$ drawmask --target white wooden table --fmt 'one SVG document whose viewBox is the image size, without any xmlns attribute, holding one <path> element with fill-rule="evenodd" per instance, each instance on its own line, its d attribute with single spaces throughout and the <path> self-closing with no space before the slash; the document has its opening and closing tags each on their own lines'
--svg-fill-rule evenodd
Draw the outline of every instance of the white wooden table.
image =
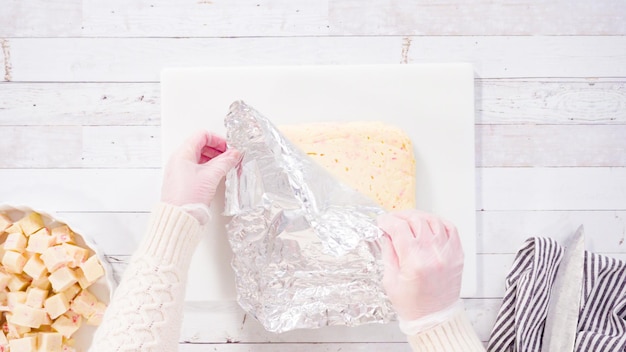
<svg viewBox="0 0 626 352">
<path fill-rule="evenodd" d="M 0 201 L 41 207 L 98 233 L 98 241 L 120 275 L 141 236 L 150 208 L 158 198 L 160 171 L 159 71 L 167 66 L 451 62 L 472 62 L 476 73 L 476 147 L 479 295 L 464 301 L 481 339 L 487 340 L 500 303 L 506 273 L 520 244 L 529 236 L 542 235 L 562 239 L 566 229 L 582 222 L 586 228 L 588 249 L 626 259 L 626 2 L 622 0 L 486 1 L 283 0 L 105 1 L 87 0 L 0 0 L 0 179 Z M 187 305 L 181 344 L 182 351 L 409 351 L 395 325 L 293 332 L 281 335 L 267 334 L 253 319 L 245 316 L 233 302 Z"/>
</svg>

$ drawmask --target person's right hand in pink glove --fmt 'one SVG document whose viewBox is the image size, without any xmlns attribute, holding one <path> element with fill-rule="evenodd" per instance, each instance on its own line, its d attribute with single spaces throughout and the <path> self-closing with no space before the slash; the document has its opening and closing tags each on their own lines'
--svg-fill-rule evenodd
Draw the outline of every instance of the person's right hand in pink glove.
<svg viewBox="0 0 626 352">
<path fill-rule="evenodd" d="M 178 206 L 184 207 L 204 224 L 208 219 L 208 208 L 215 195 L 218 185 L 224 177 L 239 161 L 240 153 L 233 149 L 227 149 L 226 140 L 220 136 L 203 130 L 198 132 L 185 141 L 171 156 L 164 170 L 164 175 L 161 198 L 163 202 Z"/>
<path fill-rule="evenodd" d="M 383 286 L 398 316 L 405 321 L 415 321 L 450 308 L 459 301 L 464 258 L 462 247 L 456 228 L 452 224 L 445 222 L 434 215 L 414 210 L 406 210 L 383 215 L 378 218 L 378 225 L 385 233 L 381 240 L 383 259 L 385 266 Z"/>
</svg>

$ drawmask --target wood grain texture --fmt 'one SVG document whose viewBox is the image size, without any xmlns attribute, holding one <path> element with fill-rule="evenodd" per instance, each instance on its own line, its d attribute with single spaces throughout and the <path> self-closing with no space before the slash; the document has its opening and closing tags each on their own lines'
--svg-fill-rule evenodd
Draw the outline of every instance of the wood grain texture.
<svg viewBox="0 0 626 352">
<path fill-rule="evenodd" d="M 241 0 L 235 1 L 213 0 L 186 0 L 173 2 L 165 0 L 147 1 L 136 1 L 129 7 L 126 2 L 117 0 L 104 2 L 93 0 L 83 0 L 83 26 L 80 31 L 81 36 L 98 37 L 106 36 L 125 37 L 203 37 L 290 36 L 314 36 L 331 34 L 328 17 L 328 0 L 317 1 L 297 0 Z"/>
<path fill-rule="evenodd" d="M 590 0 L 580 1 L 559 0 L 546 3 L 540 0 L 528 1 L 487 1 L 475 0 L 459 2 L 417 1 L 395 1 L 377 0 L 364 2 L 356 0 L 329 1 L 329 16 L 332 32 L 344 35 L 370 35 L 374 34 L 397 35 L 587 35 L 610 34 L 622 35 L 626 33 L 626 4 L 620 0 L 603 1 L 599 2 Z"/>
<path fill-rule="evenodd" d="M 82 21 L 82 0 L 64 0 L 51 2 L 44 0 L 38 0 L 16 1 L 3 0 L 1 4 L 2 10 L 0 13 L 0 37 L 24 37 L 43 36 L 47 37 L 56 36 L 74 36 L 78 34 L 80 30 Z"/>
<path fill-rule="evenodd" d="M 397 37 L 348 38 L 336 37 L 310 37 L 272 38 L 195 38 L 191 39 L 159 38 L 136 38 L 118 39 L 114 38 L 56 39 L 10 39 L 13 62 L 13 81 L 88 81 L 105 82 L 116 81 L 125 82 L 146 81 L 159 82 L 160 69 L 171 66 L 213 66 L 298 64 L 387 63 L 398 63 L 400 59 L 401 38 Z M 41 67 L 44 53 L 55 58 Z"/>
<path fill-rule="evenodd" d="M 474 64 L 476 77 L 483 78 L 548 77 L 626 77 L 626 38 L 619 36 L 579 37 L 453 37 L 376 37 L 207 38 L 86 38 L 8 39 L 12 64 L 11 81 L 54 82 L 158 82 L 161 68 L 168 67 L 255 65 L 350 64 L 385 64 L 429 62 L 468 62 Z"/>
<path fill-rule="evenodd" d="M 590 78 L 586 79 L 554 80 L 546 79 L 528 80 L 524 79 L 512 80 L 508 79 L 489 80 L 476 80 L 475 89 L 475 96 L 476 120 L 477 124 L 517 124 L 521 123 L 536 124 L 580 124 L 584 125 L 595 124 L 626 124 L 626 83 L 621 80 Z"/>
<path fill-rule="evenodd" d="M 158 125 L 160 120 L 160 85 L 156 83 L 70 83 L 66 84 L 52 83 L 0 83 L 0 126 L 154 126 Z"/>
<path fill-rule="evenodd" d="M 159 192 L 161 185 L 161 169 L 28 169 L 0 169 L 0 180 L 12 187 L 5 187 L 0 190 L 0 199 L 9 204 L 20 205 L 24 204 L 39 209 L 47 209 L 52 212 L 66 211 L 93 211 L 142 212 L 150 211 L 159 198 Z"/>
<path fill-rule="evenodd" d="M 259 1 L 189 0 L 173 2 L 164 0 L 136 1 L 131 5 L 121 0 L 103 2 L 94 0 L 67 0 L 52 3 L 39 0 L 5 1 L 0 16 L 0 37 L 209 37 L 370 35 L 626 35 L 626 5 L 621 0 L 607 0 L 599 2 L 590 0 L 569 1 L 561 0 L 548 3 L 539 0 L 490 2 L 475 0 L 456 3 L 442 3 L 430 0 L 412 1 L 374 1 L 336 0 L 314 1 L 263 0 Z"/>
<path fill-rule="evenodd" d="M 477 208 L 483 210 L 626 210 L 626 168 L 613 167 L 607 168 L 564 168 L 482 168 L 477 170 Z"/>
<path fill-rule="evenodd" d="M 115 168 L 136 167 L 157 167 L 161 166 L 160 147 L 160 128 L 155 126 L 126 126 L 122 127 L 110 126 L 11 126 L 7 127 L 1 126 L 0 133 L 7 137 L 0 139 L 0 149 L 12 151 L 0 160 L 0 167 L 9 168 L 76 168 L 111 167 Z M 58 145 L 59 149 L 55 151 L 50 150 L 50 145 Z"/>
<path fill-rule="evenodd" d="M 135 167 L 139 168 L 148 167 L 158 167 L 162 164 L 161 159 L 160 132 L 160 128 L 156 126 L 142 127 L 144 126 L 126 126 L 121 128 L 113 126 L 114 127 L 83 127 L 83 144 L 82 148 L 83 154 L 81 159 L 82 167 L 96 167 L 104 165 L 109 165 L 116 168 Z"/>
<path fill-rule="evenodd" d="M 34 126 L 26 128 L 18 126 L 11 126 L 7 127 L 0 127 L 0 133 L 4 137 L 0 139 L 0 149 L 6 157 L 0 158 L 0 167 L 14 167 L 18 168 L 27 167 L 35 167 L 44 163 L 50 165 L 57 165 L 62 166 L 67 165 L 67 160 L 79 161 L 81 157 L 81 149 L 82 141 L 81 128 L 76 126 Z M 51 152 L 50 145 L 64 146 L 59 150 Z"/>
<path fill-rule="evenodd" d="M 487 167 L 597 167 L 626 166 L 626 124 L 624 125 L 481 125 L 476 127 L 476 166 Z"/>
</svg>

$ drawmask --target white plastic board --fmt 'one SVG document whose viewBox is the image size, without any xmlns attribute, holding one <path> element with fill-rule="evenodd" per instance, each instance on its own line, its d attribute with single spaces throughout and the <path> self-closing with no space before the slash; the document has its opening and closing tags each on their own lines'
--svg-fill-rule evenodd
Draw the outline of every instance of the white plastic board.
<svg viewBox="0 0 626 352">
<path fill-rule="evenodd" d="M 415 64 L 407 65 L 310 66 L 180 68 L 165 69 L 162 73 L 162 142 L 164 163 L 174 149 L 195 131 L 203 127 L 226 136 L 223 121 L 231 103 L 236 100 L 242 100 L 255 108 L 277 125 L 292 123 L 330 121 L 384 121 L 404 129 L 412 139 L 415 148 L 417 175 L 416 197 L 419 209 L 435 213 L 452 222 L 458 227 L 463 243 L 466 258 L 462 294 L 466 298 L 476 294 L 476 250 L 473 68 L 468 64 Z M 223 208 L 223 187 L 212 206 L 214 222 L 192 258 L 186 297 L 187 301 L 236 300 L 233 272 L 229 264 L 232 254 L 227 241 L 224 226 L 227 220 L 221 215 Z"/>
</svg>

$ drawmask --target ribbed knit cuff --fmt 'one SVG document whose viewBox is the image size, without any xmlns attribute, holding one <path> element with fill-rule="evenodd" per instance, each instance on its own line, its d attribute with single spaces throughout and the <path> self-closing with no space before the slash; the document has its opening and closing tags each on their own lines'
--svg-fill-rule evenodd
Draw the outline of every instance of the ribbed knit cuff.
<svg viewBox="0 0 626 352">
<path fill-rule="evenodd" d="M 180 207 L 164 203 L 159 203 L 153 209 L 147 230 L 143 240 L 138 250 L 139 253 L 143 253 L 163 263 L 178 265 L 184 262 L 188 263 L 193 252 L 200 240 L 204 228 L 196 218 Z"/>
<path fill-rule="evenodd" d="M 449 320 L 458 314 L 458 312 L 464 309 L 463 303 L 460 299 L 448 307 L 440 311 L 436 312 L 415 320 L 405 320 L 400 317 L 398 318 L 400 330 L 407 335 L 414 335 L 420 332 L 428 330 Z"/>
<path fill-rule="evenodd" d="M 464 310 L 460 310 L 457 314 L 448 321 L 420 333 L 408 337 L 409 342 L 415 352 L 438 352 L 442 351 L 451 352 L 464 352 L 485 351 L 484 347 L 466 316 Z"/>
</svg>

